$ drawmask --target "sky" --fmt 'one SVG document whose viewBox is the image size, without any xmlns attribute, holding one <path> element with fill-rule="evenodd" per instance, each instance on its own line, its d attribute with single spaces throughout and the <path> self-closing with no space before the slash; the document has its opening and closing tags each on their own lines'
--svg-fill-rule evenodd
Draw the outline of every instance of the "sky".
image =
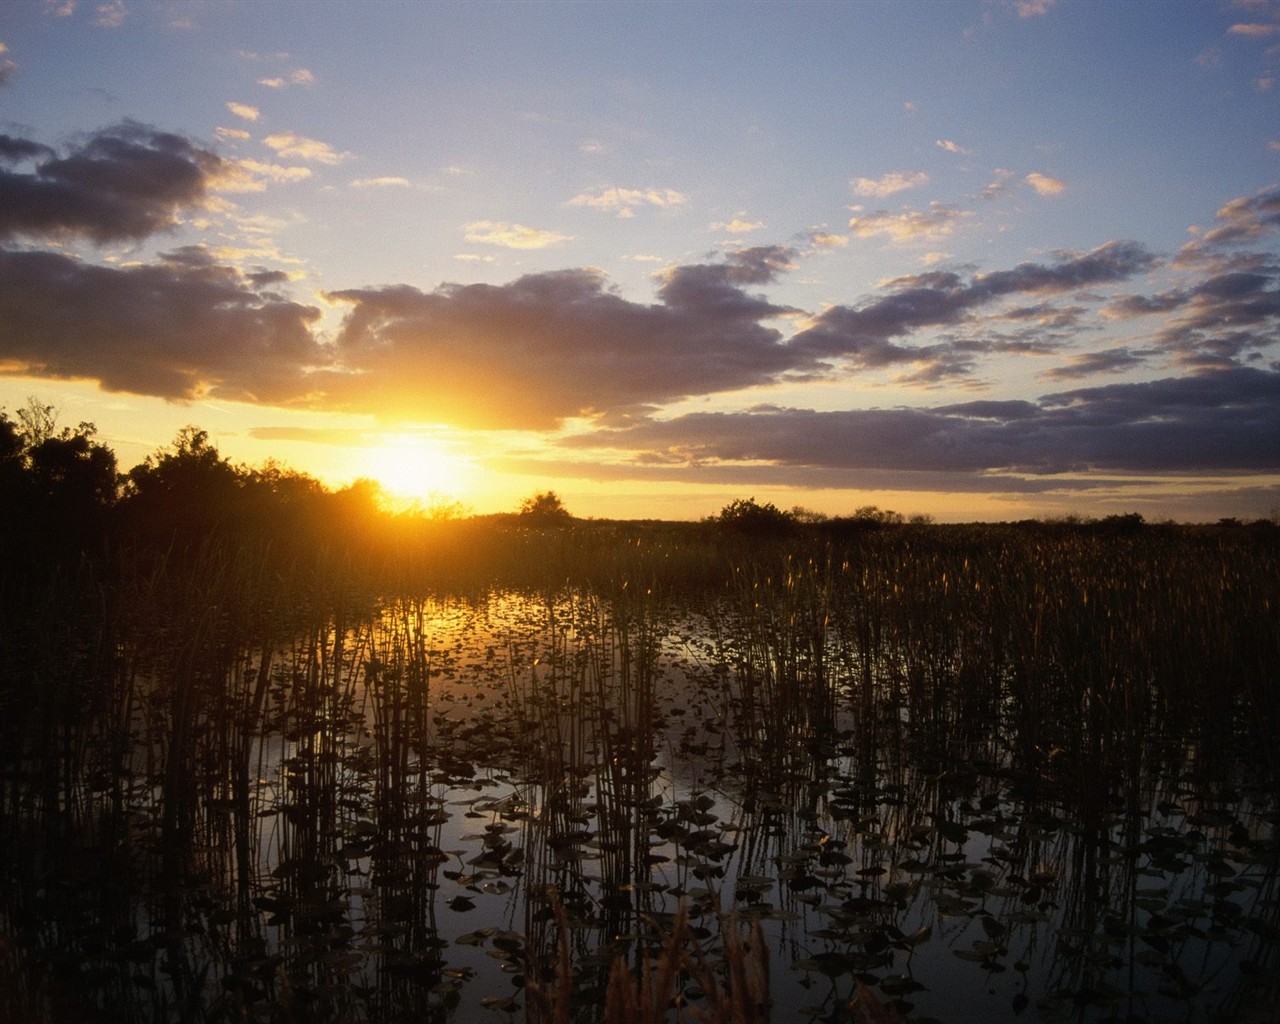
<svg viewBox="0 0 1280 1024">
<path fill-rule="evenodd" d="M 90 420 L 128 469 L 195 424 L 234 462 L 277 461 L 338 487 L 367 476 L 402 498 L 459 502 L 476 513 L 513 510 L 527 496 L 550 488 L 580 517 L 699 519 L 739 497 L 842 516 L 867 505 L 954 522 L 1139 512 L 1151 521 L 1280 516 L 1280 2 L 958 0 L 942 3 L 179 2 L 15 0 L 0 4 L 0 407 L 12 418 L 33 399 L 56 407 L 64 426 Z"/>
</svg>

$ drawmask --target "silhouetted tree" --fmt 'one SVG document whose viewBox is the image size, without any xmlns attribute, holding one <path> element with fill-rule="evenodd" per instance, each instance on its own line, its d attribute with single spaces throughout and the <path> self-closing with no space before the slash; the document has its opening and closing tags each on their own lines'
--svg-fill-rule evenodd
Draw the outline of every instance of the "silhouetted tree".
<svg viewBox="0 0 1280 1024">
<path fill-rule="evenodd" d="M 797 524 L 796 516 L 780 509 L 772 503 L 760 504 L 753 498 L 736 499 L 723 507 L 721 511 L 709 519 L 717 526 L 734 532 L 756 536 L 781 535 L 793 532 Z"/>
<path fill-rule="evenodd" d="M 51 570 L 58 565 L 102 552 L 118 490 L 117 464 L 113 451 L 96 441 L 96 427 L 83 421 L 75 428 L 56 429 L 56 410 L 33 399 L 18 414 L 17 423 L 0 412 L 0 517 L 3 521 L 5 540 L 3 557 L 8 568 Z"/>
<path fill-rule="evenodd" d="M 522 521 L 537 525 L 558 525 L 567 523 L 573 518 L 555 491 L 548 490 L 534 495 L 522 501 L 519 511 Z"/>
<path fill-rule="evenodd" d="M 204 539 L 217 530 L 229 527 L 241 508 L 240 500 L 248 475 L 225 459 L 210 442 L 207 431 L 188 425 L 181 430 L 169 448 L 159 450 L 128 472 L 125 480 L 124 509 L 132 528 L 164 546 L 175 543 L 185 547 Z"/>
</svg>

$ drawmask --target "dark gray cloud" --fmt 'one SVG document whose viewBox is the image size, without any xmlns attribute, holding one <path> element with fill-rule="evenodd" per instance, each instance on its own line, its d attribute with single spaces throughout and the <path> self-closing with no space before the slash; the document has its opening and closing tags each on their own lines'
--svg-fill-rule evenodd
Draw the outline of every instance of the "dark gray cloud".
<svg viewBox="0 0 1280 1024">
<path fill-rule="evenodd" d="M 1193 473 L 1280 472 L 1280 373 L 1235 367 L 1182 378 L 1065 391 L 1044 396 L 1036 402 L 972 402 L 922 409 L 827 411 L 770 408 L 738 413 L 697 413 L 612 431 L 600 431 L 565 442 L 573 446 L 622 449 L 689 464 L 712 462 L 764 462 L 839 470 L 861 469 L 936 472 L 1010 472 L 1048 474 L 1083 471 Z"/>
<path fill-rule="evenodd" d="M 1218 210 L 1215 217 L 1219 225 L 1204 232 L 1183 247 L 1179 254 L 1179 260 L 1193 262 L 1215 254 L 1219 250 L 1245 243 L 1252 243 L 1280 227 L 1280 186 L 1272 186 L 1252 196 L 1234 198 Z"/>
<path fill-rule="evenodd" d="M 1104 305 L 1103 314 L 1107 317 L 1118 320 L 1125 320 L 1142 316 L 1160 315 L 1171 311 L 1185 304 L 1187 297 L 1185 293 L 1178 291 L 1170 291 L 1151 296 L 1131 295 L 1119 297 Z"/>
<path fill-rule="evenodd" d="M 50 160 L 56 158 L 56 153 L 48 147 L 38 143 L 0 133 L 0 162 L 11 165 L 16 164 L 29 160 Z"/>
<path fill-rule="evenodd" d="M 1013 295 L 1057 295 L 1121 281 L 1154 267 L 1157 258 L 1135 242 L 1110 242 L 1086 254 L 1064 257 L 1054 264 L 1023 263 L 1013 269 L 963 277 L 956 272 L 938 271 L 898 278 L 887 285 L 888 293 L 858 307 L 837 305 L 821 313 L 810 327 L 796 335 L 791 344 L 820 358 L 839 358 L 856 367 L 876 368 L 902 363 L 937 365 L 945 372 L 947 366 L 965 368 L 950 345 L 919 347 L 895 341 L 922 329 L 959 326 L 967 322 L 979 308 Z"/>
<path fill-rule="evenodd" d="M 744 286 L 767 283 L 790 264 L 790 249 L 763 247 L 737 253 L 723 262 L 680 266 L 666 275 L 656 305 L 631 302 L 610 291 L 598 272 L 567 270 L 527 275 L 505 285 L 445 285 L 429 293 L 407 286 L 335 291 L 327 299 L 351 305 L 336 342 L 338 368 L 312 376 L 312 386 L 325 389 L 336 406 L 468 426 L 550 428 L 569 416 L 640 413 L 654 403 L 771 382 L 790 372 L 819 370 L 818 360 L 785 344 L 781 332 L 760 322 L 788 311 L 744 290 Z"/>
<path fill-rule="evenodd" d="M 98 243 L 140 239 L 175 225 L 181 211 L 199 204 L 225 165 L 219 157 L 180 136 L 127 122 L 94 133 L 60 157 L 52 150 L 28 140 L 4 136 L 0 143 L 0 161 L 10 166 L 0 172 L 0 239 L 26 238 L 36 240 L 81 236 Z M 31 162 L 29 169 L 14 169 L 18 164 Z"/>
<path fill-rule="evenodd" d="M 290 403 L 306 395 L 305 371 L 328 358 L 311 333 L 320 310 L 256 291 L 251 281 L 231 268 L 218 265 L 199 249 L 187 248 L 156 264 L 123 268 L 102 267 L 50 252 L 0 251 L 0 362 L 7 370 L 41 377 L 97 379 L 105 389 L 189 400 L 204 394 L 249 401 Z"/>
<path fill-rule="evenodd" d="M 1155 336 L 1156 342 L 1173 355 L 1178 364 L 1193 368 L 1223 368 L 1262 358 L 1262 350 L 1280 341 L 1280 291 L 1275 275 L 1239 271 L 1215 275 L 1182 293 L 1177 312 Z"/>
<path fill-rule="evenodd" d="M 771 245 L 750 248 L 731 254 L 721 263 L 696 264 L 677 266 L 668 273 L 659 290 L 659 297 L 670 307 L 714 318 L 730 317 L 750 321 L 782 315 L 792 310 L 772 304 L 762 297 L 751 297 L 743 291 L 744 286 L 769 284 L 782 273 L 792 268 L 796 251 L 786 246 Z"/>
<path fill-rule="evenodd" d="M 1078 354 L 1070 357 L 1067 364 L 1050 369 L 1044 375 L 1050 379 L 1057 380 L 1075 380 L 1103 373 L 1121 373 L 1146 364 L 1153 355 L 1158 354 L 1153 350 L 1138 350 L 1123 346 L 1108 349 Z"/>
</svg>

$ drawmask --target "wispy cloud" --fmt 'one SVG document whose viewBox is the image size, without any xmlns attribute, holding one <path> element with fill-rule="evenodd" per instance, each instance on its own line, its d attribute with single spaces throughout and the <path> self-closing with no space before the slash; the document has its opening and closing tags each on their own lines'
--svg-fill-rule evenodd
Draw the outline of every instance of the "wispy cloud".
<svg viewBox="0 0 1280 1024">
<path fill-rule="evenodd" d="M 532 228 L 520 224 L 483 220 L 467 224 L 464 228 L 466 240 L 473 242 L 521 250 L 541 249 L 571 240 L 572 236 L 551 231 Z"/>
<path fill-rule="evenodd" d="M 1023 19 L 1046 16 L 1056 4 L 1058 0 L 1014 0 L 1014 6 L 1018 17 Z"/>
<path fill-rule="evenodd" d="M 849 240 L 847 235 L 831 233 L 823 230 L 817 230 L 810 233 L 808 237 L 811 244 L 818 248 L 841 248 L 848 246 Z"/>
<path fill-rule="evenodd" d="M 1058 195 L 1065 191 L 1066 185 L 1062 181 L 1037 172 L 1028 173 L 1024 179 L 1040 196 L 1051 196 Z"/>
<path fill-rule="evenodd" d="M 1250 38 L 1267 38 L 1280 33 L 1280 24 L 1274 22 L 1268 23 L 1250 22 L 1252 23 L 1234 23 L 1228 29 L 1228 34 Z"/>
<path fill-rule="evenodd" d="M 408 179 L 398 176 L 382 176 L 375 177 L 355 179 L 350 182 L 351 186 L 356 188 L 385 187 L 409 187 L 411 183 Z"/>
<path fill-rule="evenodd" d="M 959 223 L 972 214 L 968 212 L 939 204 L 932 204 L 930 210 L 893 213 L 884 210 L 863 214 L 858 206 L 854 208 L 856 215 L 849 220 L 849 229 L 854 236 L 866 238 L 879 236 L 887 238 L 894 242 L 909 242 L 940 239 L 951 234 Z"/>
<path fill-rule="evenodd" d="M 851 187 L 856 195 L 869 197 L 882 198 L 923 185 L 929 181 L 929 176 L 923 172 L 890 172 L 876 179 L 861 177 L 851 181 Z"/>
<path fill-rule="evenodd" d="M 750 221 L 735 216 L 731 220 L 724 222 L 715 222 L 709 225 L 711 230 L 725 231 L 731 234 L 747 234 L 761 229 L 766 226 L 763 221 Z"/>
<path fill-rule="evenodd" d="M 1151 357 L 1158 354 L 1156 350 L 1137 350 L 1123 346 L 1069 356 L 1067 364 L 1049 370 L 1044 374 L 1047 378 L 1057 380 L 1069 380 L 1082 379 L 1100 374 L 1121 373 L 1148 363 Z"/>
<path fill-rule="evenodd" d="M 633 216 L 637 208 L 643 207 L 670 208 L 685 205 L 689 200 L 688 196 L 672 188 L 652 188 L 638 189 L 610 187 L 590 192 L 583 192 L 568 200 L 566 206 L 583 206 L 593 209 L 615 212 L 622 217 Z"/>
<path fill-rule="evenodd" d="M 948 139 L 939 139 L 935 141 L 935 145 L 947 152 L 959 155 L 969 155 L 972 151 L 961 146 L 957 143 Z"/>
<path fill-rule="evenodd" d="M 215 184 L 218 192 L 251 193 L 264 191 L 268 184 L 289 184 L 308 180 L 312 175 L 311 168 L 267 163 L 249 159 L 243 159 L 225 163 Z"/>
<path fill-rule="evenodd" d="M 1207 231 L 1192 229 L 1196 237 L 1179 252 L 1180 259 L 1191 259 L 1204 255 L 1209 251 L 1251 242 L 1280 228 L 1280 187 L 1273 186 L 1248 197 L 1237 197 L 1220 208 L 1214 216 L 1220 225 Z"/>
<path fill-rule="evenodd" d="M 260 110 L 255 106 L 232 101 L 226 103 L 226 109 L 236 116 L 248 121 L 255 122 L 259 120 L 261 116 Z"/>
<path fill-rule="evenodd" d="M 128 14 L 128 11 L 123 0 L 108 0 L 97 4 L 95 10 L 94 24 L 103 28 L 118 28 L 123 24 Z"/>
<path fill-rule="evenodd" d="M 286 132 L 270 135 L 263 139 L 264 144 L 273 149 L 282 156 L 306 160 L 329 165 L 335 165 L 351 158 L 352 154 L 345 152 L 337 152 L 328 143 Z"/>
<path fill-rule="evenodd" d="M 315 84 L 315 76 L 309 69 L 299 68 L 293 70 L 286 75 L 258 78 L 258 84 L 275 89 L 282 89 L 288 86 L 309 86 Z"/>
</svg>

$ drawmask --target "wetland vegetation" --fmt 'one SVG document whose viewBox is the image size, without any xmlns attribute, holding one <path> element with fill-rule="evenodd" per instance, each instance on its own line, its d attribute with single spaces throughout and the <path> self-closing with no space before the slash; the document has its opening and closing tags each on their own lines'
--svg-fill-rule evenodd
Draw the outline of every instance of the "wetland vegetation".
<svg viewBox="0 0 1280 1024">
<path fill-rule="evenodd" d="M 363 484 L 335 494 L 286 469 L 233 467 L 194 429 L 124 477 L 89 427 L 60 431 L 34 407 L 18 423 L 0 416 L 0 487 L 6 519 L 0 589 L 0 1020 L 125 1022 L 890 1021 L 1272 1021 L 1280 998 L 1277 773 L 1280 757 L 1280 533 L 1273 524 L 1151 525 L 1132 515 L 1091 522 L 951 526 L 904 522 L 875 510 L 823 522 L 742 500 L 704 524 L 579 522 L 545 493 L 509 517 L 389 516 Z"/>
</svg>

